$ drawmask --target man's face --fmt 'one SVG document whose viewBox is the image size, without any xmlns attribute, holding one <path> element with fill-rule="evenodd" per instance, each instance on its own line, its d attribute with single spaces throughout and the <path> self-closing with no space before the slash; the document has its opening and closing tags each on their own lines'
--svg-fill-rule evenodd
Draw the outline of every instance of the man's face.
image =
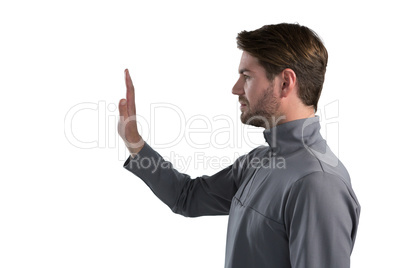
<svg viewBox="0 0 402 268">
<path fill-rule="evenodd" d="M 271 82 L 267 79 L 264 67 L 259 64 L 258 59 L 244 51 L 242 55 L 239 67 L 239 71 L 240 77 L 232 89 L 232 93 L 239 96 L 240 108 L 242 112 L 241 117 L 242 123 L 260 127 L 268 128 L 272 127 L 274 123 L 280 115 L 278 110 L 280 105 L 279 90 L 278 86 L 275 86 L 276 78 Z"/>
</svg>

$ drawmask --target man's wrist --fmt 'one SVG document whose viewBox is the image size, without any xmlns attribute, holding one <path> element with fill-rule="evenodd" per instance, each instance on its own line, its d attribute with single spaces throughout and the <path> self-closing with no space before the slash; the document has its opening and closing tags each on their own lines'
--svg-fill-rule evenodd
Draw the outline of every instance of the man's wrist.
<svg viewBox="0 0 402 268">
<path fill-rule="evenodd" d="M 144 146 L 145 145 L 145 141 L 143 140 L 141 136 L 140 136 L 138 140 L 139 141 L 131 142 L 133 143 L 128 142 L 127 141 L 125 145 L 130 153 L 131 156 L 133 157 L 139 153 Z"/>
</svg>

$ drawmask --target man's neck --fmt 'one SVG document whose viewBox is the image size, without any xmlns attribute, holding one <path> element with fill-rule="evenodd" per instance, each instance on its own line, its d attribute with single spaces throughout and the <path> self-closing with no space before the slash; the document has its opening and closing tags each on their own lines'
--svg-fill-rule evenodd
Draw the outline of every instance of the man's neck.
<svg viewBox="0 0 402 268">
<path fill-rule="evenodd" d="M 289 112 L 285 114 L 277 116 L 274 120 L 271 121 L 270 127 L 269 127 L 265 129 L 269 129 L 271 127 L 292 121 L 302 119 L 315 117 L 315 113 L 314 109 L 305 109 L 301 111 L 291 112 Z"/>
</svg>

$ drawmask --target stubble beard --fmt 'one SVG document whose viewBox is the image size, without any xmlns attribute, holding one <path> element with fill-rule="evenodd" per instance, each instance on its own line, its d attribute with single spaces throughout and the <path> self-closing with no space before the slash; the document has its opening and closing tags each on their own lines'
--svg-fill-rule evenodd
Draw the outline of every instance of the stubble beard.
<svg viewBox="0 0 402 268">
<path fill-rule="evenodd" d="M 268 129 L 272 127 L 277 123 L 276 121 L 279 116 L 278 111 L 280 104 L 279 99 L 274 95 L 273 84 L 264 92 L 264 95 L 259 99 L 257 103 L 254 107 L 250 107 L 249 102 L 245 99 L 238 98 L 246 102 L 248 110 L 246 110 L 241 114 L 240 119 L 241 117 L 241 122 L 245 124 L 250 125 L 257 127 L 262 127 Z"/>
</svg>

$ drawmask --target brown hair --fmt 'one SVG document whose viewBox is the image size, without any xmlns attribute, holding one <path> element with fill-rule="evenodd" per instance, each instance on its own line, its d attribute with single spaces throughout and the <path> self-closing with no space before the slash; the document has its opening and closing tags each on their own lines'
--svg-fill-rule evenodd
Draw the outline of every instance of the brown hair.
<svg viewBox="0 0 402 268">
<path fill-rule="evenodd" d="M 266 72 L 267 78 L 272 81 L 276 75 L 286 68 L 292 69 L 296 74 L 296 80 L 299 88 L 298 95 L 304 104 L 308 106 L 313 105 L 316 112 L 324 81 L 328 57 L 328 52 L 317 34 L 309 28 L 295 24 L 282 23 L 274 25 L 266 25 L 254 31 L 243 31 L 238 34 L 237 39 L 237 45 L 239 49 L 247 52 L 258 59 L 260 64 L 265 68 Z"/>
</svg>

